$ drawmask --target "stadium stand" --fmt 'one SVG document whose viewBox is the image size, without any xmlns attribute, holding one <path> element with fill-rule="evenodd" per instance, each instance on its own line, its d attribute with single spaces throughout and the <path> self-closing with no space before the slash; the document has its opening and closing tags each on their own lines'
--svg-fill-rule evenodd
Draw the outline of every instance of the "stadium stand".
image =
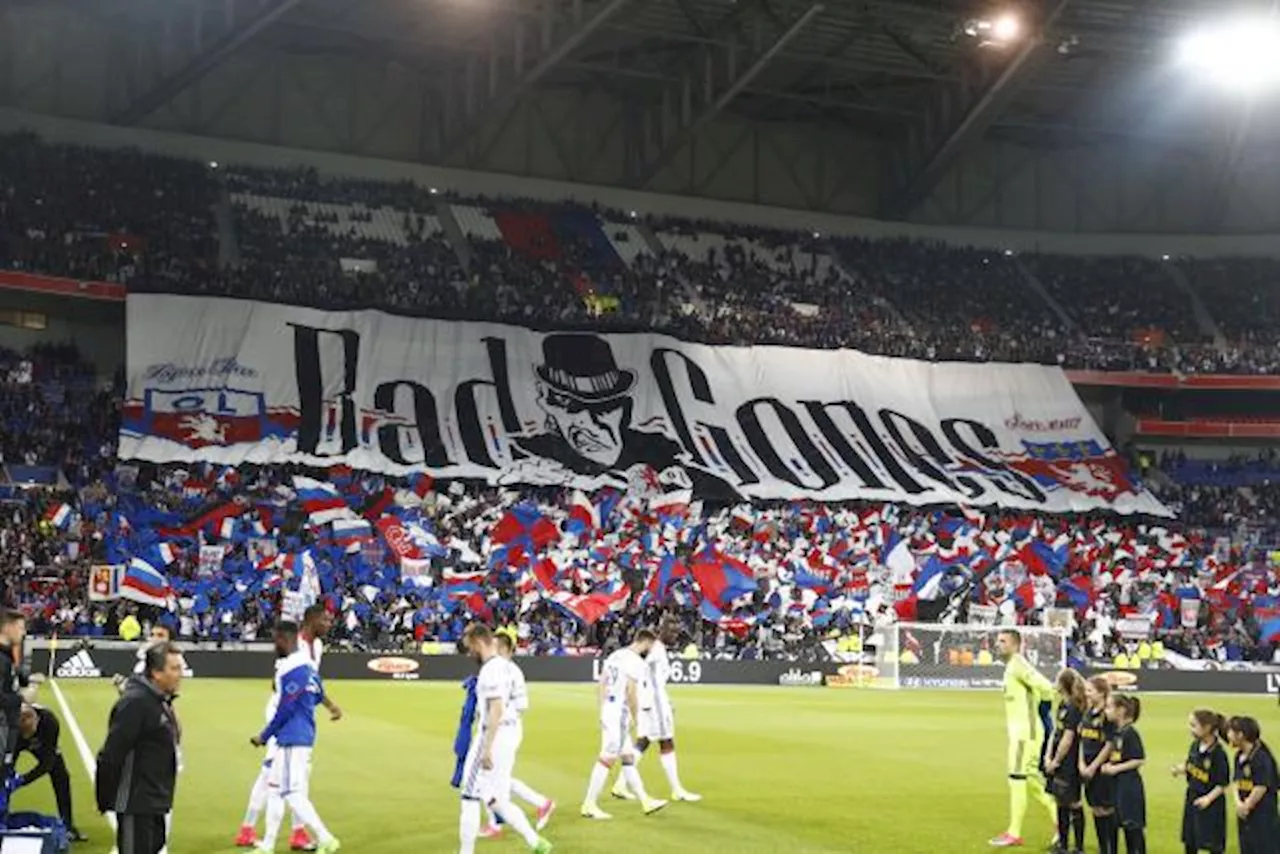
<svg viewBox="0 0 1280 854">
<path fill-rule="evenodd" d="M 320 542 L 305 525 L 290 469 L 140 468 L 114 460 L 120 391 L 93 386 L 92 371 L 70 347 L 0 355 L 4 384 L 1 443 L 12 508 L 0 521 L 7 591 L 37 614 L 37 629 L 110 635 L 122 606 L 86 604 L 82 587 L 90 566 L 171 545 L 178 555 L 165 569 L 178 592 L 180 635 L 205 639 L 261 637 L 305 553 L 313 556 L 330 604 L 347 615 L 339 636 L 357 646 L 383 648 L 457 639 L 462 601 L 502 622 L 523 615 L 534 649 L 551 652 L 610 642 L 661 599 L 641 585 L 645 539 L 672 537 L 677 560 L 666 567 L 677 610 L 710 655 L 804 657 L 825 637 L 912 613 L 912 596 L 885 573 L 887 542 L 908 539 L 918 561 L 941 553 L 970 576 L 974 600 L 1024 613 L 1058 603 L 1083 617 L 1076 641 L 1103 658 L 1123 648 L 1114 622 L 1129 613 L 1153 613 L 1169 648 L 1225 660 L 1273 657 L 1274 647 L 1257 643 L 1259 616 L 1280 604 L 1280 582 L 1263 559 L 1280 499 L 1274 459 L 1212 463 L 1166 457 L 1144 472 L 1182 521 L 1113 523 L 1099 518 L 970 517 L 878 505 L 715 507 L 662 519 L 613 495 L 591 499 L 602 520 L 590 534 L 574 527 L 575 494 L 400 482 L 343 471 L 315 472 L 343 485 L 355 519 L 368 495 L 381 495 L 429 553 L 431 585 L 405 584 L 389 566 L 375 530 L 348 543 Z M 655 329 L 714 343 L 847 347 L 934 360 L 1006 360 L 1119 370 L 1270 373 L 1276 364 L 1271 293 L 1280 265 L 1273 261 L 1181 262 L 1188 278 L 1230 342 L 1218 349 L 1196 324 L 1189 299 L 1159 263 L 1140 259 L 1014 256 L 903 240 L 862 240 L 666 218 L 648 220 L 579 205 L 452 197 L 413 185 L 326 178 L 314 172 L 197 164 L 128 152 L 82 149 L 16 136 L 0 138 L 0 261 L 9 268 L 182 292 L 250 297 L 329 308 L 384 307 L 408 313 L 602 329 Z M 773 567 L 750 606 L 710 610 L 679 591 L 702 558 L 722 566 Z M 227 545 L 219 581 L 199 574 L 200 543 Z M 1178 600 L 1193 595 L 1206 602 L 1195 629 L 1180 628 Z M 219 245 L 218 206 L 230 210 L 235 253 Z M 206 531 L 188 524 L 230 505 L 242 509 Z M 607 567 L 609 592 L 589 591 L 585 579 Z M 520 524 L 519 543 L 497 532 L 510 517 Z M 1109 568 L 1094 580 L 1081 568 L 1099 562 Z M 50 491 L 28 494 L 18 484 L 44 482 Z M 523 542 L 538 525 L 554 534 Z M 1002 569 L 976 580 L 984 561 Z"/>
</svg>

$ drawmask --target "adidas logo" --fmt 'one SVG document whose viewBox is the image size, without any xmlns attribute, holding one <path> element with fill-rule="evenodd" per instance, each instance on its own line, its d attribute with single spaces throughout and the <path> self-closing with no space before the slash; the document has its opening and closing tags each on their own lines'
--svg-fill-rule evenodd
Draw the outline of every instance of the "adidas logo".
<svg viewBox="0 0 1280 854">
<path fill-rule="evenodd" d="M 74 655 L 57 668 L 55 675 L 58 678 L 100 678 L 102 674 L 87 650 L 81 650 Z"/>
</svg>

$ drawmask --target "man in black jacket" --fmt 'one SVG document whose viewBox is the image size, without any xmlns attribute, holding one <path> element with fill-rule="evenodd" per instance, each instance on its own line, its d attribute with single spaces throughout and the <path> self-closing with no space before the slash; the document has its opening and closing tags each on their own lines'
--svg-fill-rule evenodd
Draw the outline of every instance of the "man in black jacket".
<svg viewBox="0 0 1280 854">
<path fill-rule="evenodd" d="M 172 808 L 178 760 L 179 729 L 172 705 L 182 678 L 183 662 L 180 652 L 172 643 L 153 644 L 146 652 L 144 674 L 131 676 L 111 712 L 106 740 L 97 757 L 96 793 L 97 805 L 101 812 L 115 811 L 118 820 L 117 843 L 119 854 L 157 854 L 166 844 L 165 816 Z"/>
<path fill-rule="evenodd" d="M 0 758 L 0 779 L 7 779 L 14 764 L 17 749 L 19 718 L 23 703 L 21 691 L 27 681 L 21 667 L 26 626 L 25 616 L 21 612 L 7 610 L 0 612 Z"/>
<path fill-rule="evenodd" d="M 77 830 L 73 819 L 71 783 L 68 769 L 59 747 L 60 724 L 53 712 L 43 707 L 35 705 L 25 705 L 22 709 L 19 722 L 19 737 L 17 752 L 29 752 L 36 758 L 37 764 L 19 777 L 17 784 L 19 788 L 28 786 L 47 774 L 52 784 L 60 817 L 73 841 L 84 841 L 85 837 Z"/>
</svg>

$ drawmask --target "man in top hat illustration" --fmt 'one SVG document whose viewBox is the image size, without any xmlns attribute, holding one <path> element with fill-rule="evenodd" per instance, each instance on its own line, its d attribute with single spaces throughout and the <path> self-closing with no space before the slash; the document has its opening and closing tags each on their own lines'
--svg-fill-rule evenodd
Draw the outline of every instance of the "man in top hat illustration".
<svg viewBox="0 0 1280 854">
<path fill-rule="evenodd" d="M 639 431 L 631 427 L 634 402 L 631 396 L 637 378 L 634 372 L 617 366 L 609 342 L 593 334 L 549 334 L 543 341 L 543 364 L 535 366 L 539 406 L 546 415 L 545 432 L 515 440 L 518 447 L 532 456 L 553 461 L 574 474 L 591 478 L 629 478 L 638 469 L 652 469 L 667 486 L 691 488 L 695 498 L 738 500 L 738 493 L 726 480 L 688 463 L 680 445 L 662 433 Z"/>
</svg>

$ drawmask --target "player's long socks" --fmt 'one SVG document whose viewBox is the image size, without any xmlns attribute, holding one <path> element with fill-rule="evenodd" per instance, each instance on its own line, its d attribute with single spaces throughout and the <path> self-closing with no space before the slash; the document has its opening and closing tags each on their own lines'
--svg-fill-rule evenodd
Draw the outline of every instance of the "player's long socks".
<svg viewBox="0 0 1280 854">
<path fill-rule="evenodd" d="M 529 787 L 528 785 L 517 779 L 512 781 L 511 790 L 512 795 L 535 807 L 541 808 L 549 800 L 545 796 Z"/>
<path fill-rule="evenodd" d="M 460 854 L 474 854 L 476 842 L 480 831 L 481 815 L 480 802 L 469 799 L 462 799 L 459 826 L 460 848 Z"/>
<path fill-rule="evenodd" d="M 683 788 L 680 781 L 678 773 L 678 767 L 675 750 L 660 753 L 659 760 L 673 792 L 681 792 Z"/>
<path fill-rule="evenodd" d="M 266 809 L 266 822 L 265 831 L 261 841 L 262 847 L 270 850 L 274 848 L 280 826 L 284 816 L 285 806 L 284 799 L 276 792 L 269 790 Z"/>
<path fill-rule="evenodd" d="M 255 827 L 262 812 L 268 803 L 269 787 L 268 775 L 260 773 L 253 786 L 242 824 L 249 827 Z"/>
<path fill-rule="evenodd" d="M 322 844 L 330 842 L 334 838 L 322 821 L 316 810 L 305 792 L 292 792 L 286 798 L 287 803 L 301 823 L 315 833 L 318 842 Z"/>
<path fill-rule="evenodd" d="M 1073 807 L 1071 810 L 1071 822 L 1073 830 L 1073 836 L 1074 844 L 1073 851 L 1084 851 L 1085 823 L 1085 815 L 1083 807 Z"/>
<path fill-rule="evenodd" d="M 1061 846 L 1065 848 L 1070 835 L 1071 820 L 1072 812 L 1071 808 L 1067 806 L 1059 806 L 1057 809 L 1057 823 L 1058 841 Z"/>
<path fill-rule="evenodd" d="M 1021 838 L 1023 825 L 1027 808 L 1028 797 L 1027 792 L 1027 782 L 1025 778 L 1011 778 L 1009 779 L 1010 801 L 1010 823 L 1007 831 L 1010 836 Z"/>
<path fill-rule="evenodd" d="M 629 788 L 642 802 L 647 800 L 648 797 L 641 777 L 635 764 L 624 764 L 622 767 L 622 774 Z"/>
<path fill-rule="evenodd" d="M 512 827 L 525 841 L 530 848 L 536 847 L 539 838 L 523 811 L 508 800 L 491 802 L 490 806 L 494 813 L 502 818 L 505 823 Z"/>
<path fill-rule="evenodd" d="M 598 761 L 593 766 L 589 782 L 585 803 L 594 805 L 598 803 L 598 799 L 607 781 L 610 770 L 609 767 Z"/>
<path fill-rule="evenodd" d="M 1146 854 L 1145 836 L 1145 832 L 1143 828 L 1124 828 L 1124 835 L 1127 854 Z"/>
<path fill-rule="evenodd" d="M 1114 812 L 1107 817 L 1108 845 L 1108 851 L 1112 854 L 1118 854 L 1119 848 L 1120 825 L 1118 816 Z"/>
</svg>

